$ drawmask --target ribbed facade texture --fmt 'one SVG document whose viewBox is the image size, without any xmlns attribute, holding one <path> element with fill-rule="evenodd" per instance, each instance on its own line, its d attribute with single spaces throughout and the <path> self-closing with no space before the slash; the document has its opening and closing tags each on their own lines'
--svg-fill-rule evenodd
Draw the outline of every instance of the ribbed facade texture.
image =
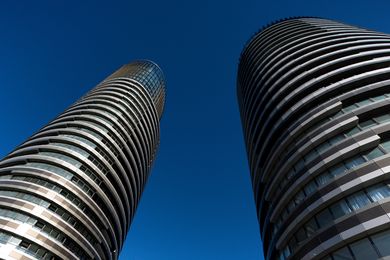
<svg viewBox="0 0 390 260">
<path fill-rule="evenodd" d="M 305 17 L 301 18 L 291 18 L 271 24 L 264 28 L 251 39 L 244 49 L 240 60 L 238 74 L 238 97 L 256 205 L 266 259 L 374 259 L 390 256 L 390 52 L 390 35 L 356 27 L 325 19 Z"/>
<path fill-rule="evenodd" d="M 162 72 L 158 66 L 148 61 L 138 61 L 124 66 L 105 80 L 3 159 L 0 163 L 0 258 L 5 259 L 116 259 L 124 241 L 146 182 L 159 142 L 159 121 L 163 111 L 165 95 L 165 84 Z"/>
</svg>

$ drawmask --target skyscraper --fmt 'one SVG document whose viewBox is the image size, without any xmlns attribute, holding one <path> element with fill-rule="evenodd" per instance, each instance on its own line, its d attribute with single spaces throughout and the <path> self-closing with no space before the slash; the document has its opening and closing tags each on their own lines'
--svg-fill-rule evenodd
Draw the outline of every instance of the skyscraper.
<svg viewBox="0 0 390 260">
<path fill-rule="evenodd" d="M 310 17 L 285 19 L 268 25 L 255 35 L 246 46 L 241 55 L 238 72 L 237 89 L 243 129 L 264 250 L 267 259 L 374 259 L 390 255 L 390 41 L 390 35 L 356 27 L 329 20 Z"/>
<path fill-rule="evenodd" d="M 157 65 L 149 61 L 137 61 L 124 66 L 110 76 L 3 159 L 0 163 L 0 258 L 19 259 L 116 259 L 122 246 L 150 171 L 151 166 L 159 143 L 159 121 L 162 115 L 165 99 L 165 84 L 162 72 Z"/>
</svg>

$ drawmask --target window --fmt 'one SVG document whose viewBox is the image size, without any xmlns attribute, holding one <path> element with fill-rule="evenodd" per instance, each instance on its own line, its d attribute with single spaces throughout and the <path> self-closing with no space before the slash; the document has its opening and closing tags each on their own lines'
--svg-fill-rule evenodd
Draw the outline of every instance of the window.
<svg viewBox="0 0 390 260">
<path fill-rule="evenodd" d="M 36 254 L 39 249 L 39 246 L 35 244 L 31 244 L 29 248 L 29 251 L 34 254 L 35 252 Z"/>
<path fill-rule="evenodd" d="M 382 115 L 374 118 L 374 120 L 375 120 L 380 123 L 384 123 L 390 121 L 390 114 L 384 114 L 386 115 Z"/>
<path fill-rule="evenodd" d="M 367 189 L 367 192 L 369 196 L 374 202 L 390 196 L 390 189 L 387 185 L 379 184 L 380 185 L 376 185 Z"/>
<path fill-rule="evenodd" d="M 308 195 L 316 191 L 317 188 L 314 182 L 315 181 L 313 181 L 309 182 L 306 186 L 305 184 L 304 190 L 307 195 Z"/>
<path fill-rule="evenodd" d="M 70 179 L 72 178 L 73 174 L 59 167 L 52 165 L 51 165 L 44 163 L 30 162 L 25 165 L 27 165 L 36 168 L 46 170 L 57 174 L 69 180 Z"/>
<path fill-rule="evenodd" d="M 289 249 L 288 246 L 284 249 L 283 253 L 286 259 L 291 253 Z"/>
<path fill-rule="evenodd" d="M 309 162 L 315 158 L 318 154 L 319 153 L 315 150 L 311 150 L 309 153 L 304 156 L 304 158 L 305 162 Z"/>
<path fill-rule="evenodd" d="M 320 229 L 321 228 L 326 226 L 333 221 L 333 218 L 331 214 L 327 208 L 318 214 L 316 216 Z"/>
<path fill-rule="evenodd" d="M 294 199 L 293 201 L 292 199 L 288 205 L 288 211 L 291 212 L 295 207 Z"/>
<path fill-rule="evenodd" d="M 318 226 L 314 218 L 311 218 L 305 225 L 305 227 L 308 237 L 310 237 L 318 230 Z"/>
<path fill-rule="evenodd" d="M 41 229 L 45 226 L 42 222 L 38 221 L 35 225 L 36 226 L 40 229 Z"/>
<path fill-rule="evenodd" d="M 345 172 L 347 169 L 343 164 L 339 164 L 337 165 L 336 165 L 330 168 L 329 169 L 330 174 L 335 177 Z"/>
<path fill-rule="evenodd" d="M 362 156 L 358 156 L 354 157 L 350 159 L 345 162 L 346 167 L 349 169 L 353 168 L 365 162 L 365 161 Z"/>
<path fill-rule="evenodd" d="M 287 179 L 290 180 L 295 174 L 295 173 L 294 169 L 291 169 L 287 174 Z"/>
<path fill-rule="evenodd" d="M 350 245 L 350 247 L 354 255 L 356 260 L 376 259 L 378 258 L 378 255 L 372 246 L 371 242 L 366 238 L 361 240 L 360 240 Z"/>
<path fill-rule="evenodd" d="M 281 215 L 282 219 L 285 220 L 288 216 L 288 212 L 286 208 L 285 211 L 284 209 Z"/>
<path fill-rule="evenodd" d="M 355 127 L 353 128 L 349 131 L 345 133 L 347 136 L 351 136 L 359 132 L 360 131 L 359 128 Z"/>
<path fill-rule="evenodd" d="M 319 185 L 320 186 L 325 184 L 329 182 L 331 178 L 331 176 L 329 174 L 325 173 L 326 174 L 322 174 L 318 176 L 317 176 L 316 180 Z"/>
<path fill-rule="evenodd" d="M 19 245 L 23 248 L 28 248 L 30 245 L 31 244 L 25 241 L 22 241 Z"/>
<path fill-rule="evenodd" d="M 296 234 L 296 238 L 298 242 L 299 243 L 305 240 L 307 237 L 305 230 L 301 228 L 301 229 L 298 230 Z"/>
<path fill-rule="evenodd" d="M 369 119 L 369 120 L 359 123 L 360 127 L 363 129 L 369 128 L 370 127 L 376 125 L 376 124 L 373 120 Z"/>
<path fill-rule="evenodd" d="M 304 162 L 301 160 L 299 160 L 295 165 L 294 167 L 296 172 L 297 172 L 302 169 L 304 168 Z"/>
<path fill-rule="evenodd" d="M 370 99 L 365 99 L 367 100 L 363 100 L 361 101 L 356 103 L 359 107 L 367 105 L 371 103 Z"/>
<path fill-rule="evenodd" d="M 374 244 L 378 250 L 382 257 L 390 255 L 390 246 L 389 248 L 390 242 L 390 230 L 388 231 L 379 233 L 379 234 L 374 235 L 371 237 Z"/>
<path fill-rule="evenodd" d="M 295 196 L 294 201 L 295 199 L 295 202 L 297 205 L 301 203 L 305 198 L 305 196 L 302 190 L 300 190 Z"/>
<path fill-rule="evenodd" d="M 347 247 L 344 247 L 332 254 L 334 260 L 352 260 L 354 259 L 349 250 Z"/>
<path fill-rule="evenodd" d="M 340 135 L 337 135 L 333 137 L 330 139 L 329 140 L 329 141 L 332 145 L 337 143 L 344 139 L 344 135 L 342 134 L 338 134 Z"/>
<path fill-rule="evenodd" d="M 376 101 L 384 100 L 386 98 L 385 95 L 379 95 L 381 96 L 372 97 L 373 100 Z"/>
<path fill-rule="evenodd" d="M 344 112 L 348 112 L 353 110 L 358 107 L 356 104 L 352 104 L 352 105 L 345 107 L 342 109 Z"/>
<path fill-rule="evenodd" d="M 336 219 L 347 214 L 351 212 L 351 210 L 347 204 L 345 200 L 341 200 L 330 207 L 330 209 Z"/>
<path fill-rule="evenodd" d="M 317 146 L 316 150 L 320 153 L 321 153 L 326 150 L 330 147 L 330 144 L 327 142 L 325 142 L 323 143 L 318 146 Z"/>
<path fill-rule="evenodd" d="M 370 203 L 370 201 L 364 192 L 358 192 L 348 197 L 347 200 L 352 208 L 353 210 L 357 210 L 362 207 Z"/>
<path fill-rule="evenodd" d="M 378 148 L 376 148 L 370 151 L 366 154 L 365 155 L 368 160 L 371 160 L 383 155 L 384 153 Z"/>
<path fill-rule="evenodd" d="M 381 142 L 381 146 L 388 152 L 390 152 L 390 140 L 382 143 Z"/>
<path fill-rule="evenodd" d="M 78 168 L 81 166 L 81 163 L 78 161 L 66 155 L 54 152 L 41 152 L 38 154 L 43 155 L 44 155 L 56 158 L 62 160 L 71 164 Z"/>
<path fill-rule="evenodd" d="M 295 250 L 298 246 L 298 244 L 294 236 L 293 236 L 290 241 L 289 244 L 289 246 L 292 252 L 296 251 Z"/>
</svg>

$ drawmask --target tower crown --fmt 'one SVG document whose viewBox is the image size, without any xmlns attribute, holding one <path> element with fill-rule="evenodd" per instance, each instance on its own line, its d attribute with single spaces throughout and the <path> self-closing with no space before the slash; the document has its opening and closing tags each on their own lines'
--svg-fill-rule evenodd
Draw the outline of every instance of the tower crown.
<svg viewBox="0 0 390 260">
<path fill-rule="evenodd" d="M 161 118 L 164 107 L 165 101 L 165 80 L 164 75 L 160 67 L 155 63 L 151 61 L 147 60 L 138 60 L 131 63 L 124 65 L 105 80 L 124 77 L 133 79 L 140 83 L 147 90 L 151 97 L 155 105 L 159 115 Z"/>
</svg>

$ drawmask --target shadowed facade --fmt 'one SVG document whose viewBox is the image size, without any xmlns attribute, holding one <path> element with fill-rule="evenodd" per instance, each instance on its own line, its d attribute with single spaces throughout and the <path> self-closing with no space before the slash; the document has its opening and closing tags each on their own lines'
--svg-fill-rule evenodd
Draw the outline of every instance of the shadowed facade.
<svg viewBox="0 0 390 260">
<path fill-rule="evenodd" d="M 390 255 L 390 149 L 390 35 L 329 20 L 311 17 L 285 19 L 269 25 L 253 36 L 242 52 L 238 69 L 237 90 L 244 135 L 265 256 L 269 259 L 376 259 Z"/>
</svg>

